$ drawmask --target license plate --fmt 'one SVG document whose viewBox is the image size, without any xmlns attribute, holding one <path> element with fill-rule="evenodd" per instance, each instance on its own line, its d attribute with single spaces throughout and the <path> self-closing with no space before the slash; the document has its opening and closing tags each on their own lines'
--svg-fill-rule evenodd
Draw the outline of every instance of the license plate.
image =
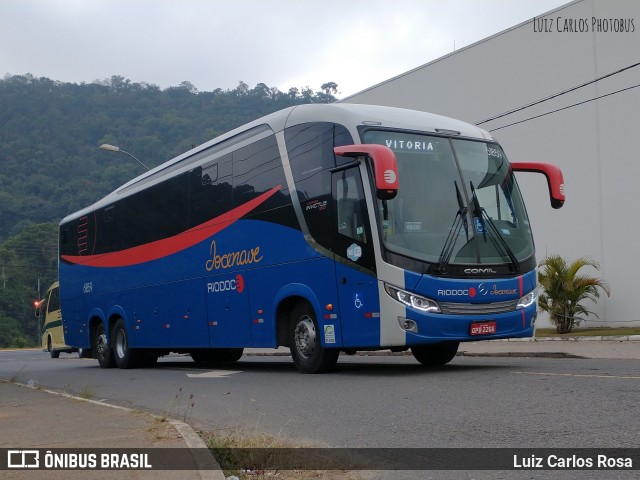
<svg viewBox="0 0 640 480">
<path fill-rule="evenodd" d="M 496 333 L 497 329 L 496 322 L 494 321 L 490 321 L 488 322 L 482 322 L 472 323 L 470 327 L 470 333 L 472 336 L 479 335 L 483 335 L 492 334 Z"/>
</svg>

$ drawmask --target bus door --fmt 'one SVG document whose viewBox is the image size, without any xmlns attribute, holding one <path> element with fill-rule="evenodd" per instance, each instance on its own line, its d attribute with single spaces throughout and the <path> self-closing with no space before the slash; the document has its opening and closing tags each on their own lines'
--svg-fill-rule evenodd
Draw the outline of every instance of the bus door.
<svg viewBox="0 0 640 480">
<path fill-rule="evenodd" d="M 244 276 L 240 273 L 228 273 L 230 274 L 211 277 L 207 280 L 206 290 L 207 300 L 207 310 L 210 346 L 215 348 L 228 347 L 247 347 L 252 345 L 251 326 L 249 311 L 248 293 L 245 289 Z"/>
<path fill-rule="evenodd" d="M 380 342 L 378 289 L 375 271 L 375 259 L 373 242 L 360 171 L 358 165 L 350 168 L 334 172 L 332 176 L 332 190 L 335 226 L 333 250 L 336 256 L 336 281 L 340 306 L 339 310 L 341 319 L 343 343 L 344 347 L 355 346 L 376 346 Z"/>
</svg>

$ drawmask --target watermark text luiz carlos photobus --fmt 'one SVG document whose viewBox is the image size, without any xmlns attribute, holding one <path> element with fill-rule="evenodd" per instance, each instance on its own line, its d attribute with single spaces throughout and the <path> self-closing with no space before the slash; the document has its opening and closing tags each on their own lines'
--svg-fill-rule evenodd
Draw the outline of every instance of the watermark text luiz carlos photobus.
<svg viewBox="0 0 640 480">
<path fill-rule="evenodd" d="M 531 448 L 527 449 L 515 448 L 233 448 L 195 449 L 181 448 L 113 449 L 0 449 L 0 470 L 209 470 L 221 468 L 225 470 L 399 470 L 640 470 L 640 449 L 586 448 Z"/>
<path fill-rule="evenodd" d="M 533 30 L 537 33 L 634 33 L 636 30 L 636 19 L 632 18 L 607 18 L 589 17 L 581 18 L 558 16 L 549 16 L 544 18 L 536 17 L 533 20 Z"/>
</svg>

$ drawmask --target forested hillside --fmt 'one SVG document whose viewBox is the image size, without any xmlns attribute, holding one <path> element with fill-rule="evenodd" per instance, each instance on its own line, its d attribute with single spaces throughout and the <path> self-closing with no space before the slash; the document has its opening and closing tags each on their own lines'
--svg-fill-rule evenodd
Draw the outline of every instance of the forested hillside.
<svg viewBox="0 0 640 480">
<path fill-rule="evenodd" d="M 38 278 L 43 291 L 56 276 L 56 225 L 64 216 L 92 203 L 143 171 L 143 167 L 125 154 L 99 150 L 102 143 L 116 145 L 133 154 L 151 168 L 220 134 L 256 118 L 292 105 L 308 103 L 329 103 L 335 100 L 336 84 L 332 82 L 322 85 L 318 93 L 307 87 L 283 92 L 261 83 L 252 88 L 242 82 L 234 89 L 200 93 L 189 81 L 165 90 L 148 83 L 134 83 L 120 76 L 113 76 L 108 80 L 86 84 L 64 83 L 49 79 L 25 75 L 4 77 L 0 83 L 0 347 L 35 343 L 36 329 L 30 303 L 38 296 Z"/>
</svg>

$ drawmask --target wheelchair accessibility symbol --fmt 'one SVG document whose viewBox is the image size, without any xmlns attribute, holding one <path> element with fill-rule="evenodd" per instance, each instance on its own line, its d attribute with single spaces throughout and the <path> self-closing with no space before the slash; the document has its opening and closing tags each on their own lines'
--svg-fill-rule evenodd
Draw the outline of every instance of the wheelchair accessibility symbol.
<svg viewBox="0 0 640 480">
<path fill-rule="evenodd" d="M 358 292 L 354 294 L 354 307 L 357 309 L 361 309 L 364 305 L 364 304 L 361 298 L 362 296 L 363 295 L 359 292 Z"/>
<path fill-rule="evenodd" d="M 473 217 L 476 233 L 480 234 L 484 234 L 485 233 L 485 229 L 484 224 L 482 219 L 478 217 Z"/>
</svg>

